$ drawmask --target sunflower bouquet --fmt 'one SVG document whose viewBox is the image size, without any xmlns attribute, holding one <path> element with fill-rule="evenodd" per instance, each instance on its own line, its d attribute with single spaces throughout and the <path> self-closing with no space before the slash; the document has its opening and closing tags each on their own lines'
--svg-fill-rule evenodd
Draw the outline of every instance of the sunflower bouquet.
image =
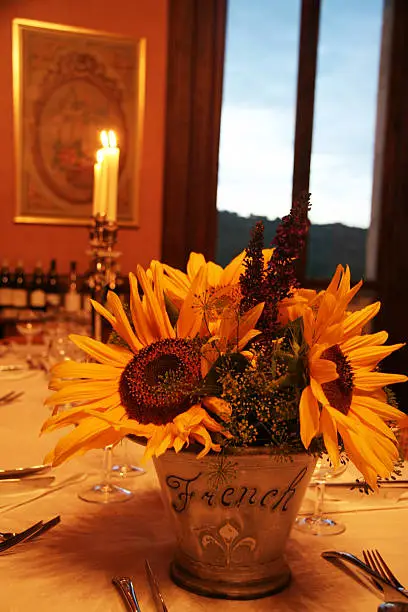
<svg viewBox="0 0 408 612">
<path fill-rule="evenodd" d="M 300 288 L 296 278 L 296 264 L 304 247 L 308 226 L 309 196 L 295 200 L 289 215 L 282 219 L 270 249 L 264 249 L 263 223 L 255 225 L 248 247 L 224 268 L 193 252 L 189 257 L 186 273 L 154 260 L 146 271 L 138 265 L 136 275 L 129 274 L 130 302 L 127 311 L 115 293 L 108 292 L 106 307 L 94 301 L 93 306 L 114 330 L 107 344 L 88 337 L 72 335 L 71 340 L 89 356 L 88 363 L 64 362 L 53 367 L 50 387 L 54 392 L 45 402 L 55 410 L 42 429 L 48 431 L 71 425 L 75 427 L 59 441 L 48 459 L 55 465 L 91 449 L 114 445 L 130 434 L 146 442 L 145 457 L 159 456 L 167 451 L 195 450 L 198 458 L 210 453 L 232 452 L 235 447 L 268 446 L 272 453 L 327 452 L 335 467 L 343 449 L 373 490 L 379 477 L 389 477 L 399 456 L 396 438 L 388 424 L 401 422 L 405 415 L 398 410 L 387 389 L 390 384 L 407 381 L 404 375 L 383 373 L 378 368 L 379 361 L 404 345 L 386 345 L 387 332 L 364 333 L 364 329 L 381 308 L 379 302 L 350 313 L 349 305 L 363 283 L 351 287 L 350 270 L 339 265 L 327 289 L 320 292 Z M 72 403 L 73 407 L 60 413 L 59 405 Z"/>
</svg>

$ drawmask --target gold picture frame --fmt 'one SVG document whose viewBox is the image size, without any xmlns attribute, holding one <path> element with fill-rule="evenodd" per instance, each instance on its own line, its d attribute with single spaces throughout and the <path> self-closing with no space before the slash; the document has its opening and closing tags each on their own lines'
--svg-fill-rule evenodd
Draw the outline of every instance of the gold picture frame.
<svg viewBox="0 0 408 612">
<path fill-rule="evenodd" d="M 122 226 L 138 227 L 138 207 L 145 104 L 146 56 L 146 39 L 130 39 L 115 34 L 57 24 L 23 19 L 13 19 L 13 88 L 17 194 L 16 223 L 62 225 L 88 225 L 92 210 L 93 172 L 96 150 L 100 147 L 99 132 L 103 129 L 114 129 L 117 134 L 120 151 L 120 163 L 118 193 L 118 223 Z"/>
</svg>

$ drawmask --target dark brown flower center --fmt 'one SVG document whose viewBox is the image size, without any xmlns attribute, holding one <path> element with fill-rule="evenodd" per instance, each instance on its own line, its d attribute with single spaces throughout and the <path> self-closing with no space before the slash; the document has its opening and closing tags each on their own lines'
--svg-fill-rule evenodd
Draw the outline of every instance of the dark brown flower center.
<svg viewBox="0 0 408 612">
<path fill-rule="evenodd" d="M 336 370 L 338 375 L 338 379 L 322 384 L 323 390 L 331 406 L 346 415 L 348 414 L 351 405 L 353 389 L 353 376 L 352 369 L 346 357 L 341 350 L 339 345 L 335 345 L 323 351 L 321 358 L 334 362 L 336 366 Z"/>
<path fill-rule="evenodd" d="M 154 343 L 143 349 L 130 361 L 124 370 L 120 379 L 119 390 L 121 401 L 129 417 L 136 420 L 140 423 L 162 425 L 172 421 L 174 417 L 188 409 L 192 405 L 194 392 L 199 382 L 201 375 L 201 369 L 200 344 L 195 340 L 175 339 L 165 339 Z"/>
</svg>

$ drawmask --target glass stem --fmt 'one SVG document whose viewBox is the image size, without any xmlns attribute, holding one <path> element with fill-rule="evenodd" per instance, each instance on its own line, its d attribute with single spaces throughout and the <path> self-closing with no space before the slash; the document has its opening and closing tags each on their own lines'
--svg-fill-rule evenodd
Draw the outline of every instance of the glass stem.
<svg viewBox="0 0 408 612">
<path fill-rule="evenodd" d="M 110 484 L 111 477 L 112 461 L 112 445 L 111 445 L 104 447 L 104 452 L 103 475 L 103 482 L 106 486 Z"/>
<path fill-rule="evenodd" d="M 126 437 L 123 438 L 124 450 L 124 468 L 125 473 L 130 470 L 129 469 L 130 464 L 129 451 L 129 443 Z"/>
<path fill-rule="evenodd" d="M 314 517 L 318 519 L 322 518 L 323 514 L 323 505 L 325 493 L 325 481 L 319 481 L 316 486 L 316 496 L 314 512 Z"/>
</svg>

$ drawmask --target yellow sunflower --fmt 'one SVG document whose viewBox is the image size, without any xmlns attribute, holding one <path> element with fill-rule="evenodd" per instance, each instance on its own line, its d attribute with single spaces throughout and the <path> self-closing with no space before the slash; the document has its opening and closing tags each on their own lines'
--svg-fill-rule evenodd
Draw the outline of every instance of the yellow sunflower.
<svg viewBox="0 0 408 612">
<path fill-rule="evenodd" d="M 279 322 L 283 325 L 300 317 L 310 308 L 317 311 L 322 301 L 323 303 L 320 313 L 320 318 L 324 328 L 326 328 L 345 316 L 347 307 L 362 285 L 362 280 L 351 289 L 350 283 L 351 279 L 350 270 L 348 266 L 344 269 L 342 265 L 338 265 L 335 273 L 327 289 L 318 293 L 315 290 L 302 288 L 294 289 L 291 297 L 283 299 L 279 305 Z M 316 324 L 314 331 L 318 336 L 320 325 Z"/>
<path fill-rule="evenodd" d="M 333 463 L 337 466 L 339 459 L 338 432 L 342 438 L 346 451 L 372 488 L 376 488 L 377 475 L 384 477 L 389 475 L 398 456 L 395 436 L 384 421 L 398 421 L 404 416 L 402 412 L 387 404 L 381 392 L 384 386 L 408 380 L 406 376 L 379 372 L 377 368 L 378 362 L 400 348 L 403 344 L 384 346 L 388 336 L 385 331 L 374 334 L 360 335 L 363 327 L 378 312 L 379 302 L 351 314 L 344 312 L 349 300 L 350 292 L 346 282 L 344 287 L 337 291 L 333 285 L 330 292 L 322 297 L 317 309 L 308 308 L 303 315 L 304 335 L 309 348 L 308 357 L 309 383 L 303 391 L 300 402 L 301 438 L 305 448 L 309 447 L 313 438 L 322 432 L 327 451 Z M 343 318 L 339 306 L 340 300 L 343 308 Z"/>
<path fill-rule="evenodd" d="M 240 254 L 235 257 L 225 268 L 210 261 L 206 262 L 204 255 L 198 253 L 192 252 L 188 258 L 186 273 L 181 271 L 166 264 L 162 264 L 165 274 L 164 279 L 164 287 L 169 296 L 177 306 L 181 305 L 190 289 L 192 283 L 202 266 L 207 266 L 208 276 L 208 285 L 211 294 L 217 290 L 224 289 L 222 295 L 226 295 L 225 288 L 233 288 L 239 285 L 239 279 L 245 268 L 243 263 L 247 252 L 244 249 Z M 263 249 L 264 261 L 264 266 L 266 267 L 273 253 L 273 249 Z M 152 262 L 154 267 L 159 262 Z"/>
<path fill-rule="evenodd" d="M 212 364 L 220 355 L 221 350 L 240 351 L 257 332 L 253 329 L 262 311 L 262 304 L 251 310 L 235 326 L 230 322 L 223 328 L 226 334 L 226 341 L 222 348 L 216 337 L 200 338 L 203 313 L 196 303 L 196 296 L 205 292 L 207 284 L 207 267 L 203 265 L 196 275 L 181 307 L 176 325 L 172 325 L 166 310 L 162 284 L 162 268 L 155 266 L 150 279 L 140 266 L 137 270 L 137 276 L 143 292 L 143 298 L 139 298 L 138 283 L 135 275 L 130 275 L 132 326 L 117 295 L 110 291 L 107 298 L 109 310 L 93 301 L 94 308 L 105 317 L 129 348 L 107 345 L 87 337 L 72 335 L 71 339 L 97 363 L 78 363 L 69 361 L 58 364 L 53 368 L 50 386 L 55 392 L 45 402 L 53 407 L 72 402 L 76 407 L 50 417 L 43 426 L 44 432 L 74 424 L 74 429 L 61 439 L 48 458 L 55 466 L 69 458 L 93 448 L 101 448 L 109 444 L 115 444 L 127 434 L 145 437 L 147 441 L 146 456 L 159 455 L 173 447 L 177 452 L 191 442 L 197 442 L 203 446 L 200 457 L 211 450 L 220 451 L 220 446 L 212 441 L 211 431 L 226 435 L 222 423 L 231 413 L 230 406 L 218 398 L 205 397 L 200 400 L 195 398 L 196 391 Z"/>
<path fill-rule="evenodd" d="M 280 301 L 278 305 L 278 320 L 281 326 L 286 325 L 289 321 L 293 321 L 302 316 L 307 307 L 313 307 L 319 298 L 319 294 L 315 290 L 299 288 L 301 289 L 294 289 L 291 296 Z"/>
</svg>

